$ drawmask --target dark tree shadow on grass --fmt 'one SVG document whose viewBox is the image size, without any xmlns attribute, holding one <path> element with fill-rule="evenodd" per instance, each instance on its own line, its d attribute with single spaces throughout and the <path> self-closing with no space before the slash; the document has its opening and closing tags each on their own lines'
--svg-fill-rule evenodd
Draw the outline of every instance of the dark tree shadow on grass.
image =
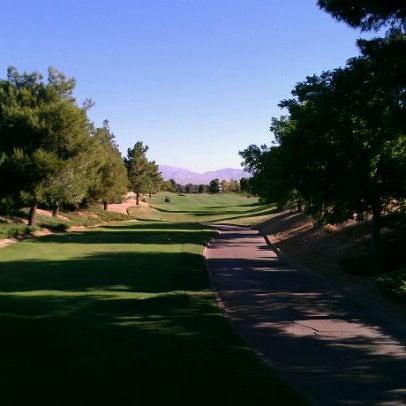
<svg viewBox="0 0 406 406">
<path fill-rule="evenodd" d="M 60 243 L 60 250 L 67 243 L 104 243 L 111 246 L 107 252 L 96 252 L 87 256 L 66 261 L 28 259 L 1 263 L 0 280 L 0 324 L 2 328 L 0 352 L 0 390 L 2 403 L 8 405 L 114 405 L 161 405 L 168 404 L 187 405 L 262 404 L 272 401 L 299 404 L 304 401 L 270 373 L 234 334 L 229 324 L 225 322 L 213 299 L 201 255 L 187 252 L 149 252 L 115 251 L 117 242 L 161 243 L 165 228 L 139 232 L 137 227 L 114 231 L 108 232 L 96 231 L 45 237 L 31 242 L 37 244 Z M 188 225 L 185 232 L 168 233 L 178 244 L 189 236 L 189 242 L 197 243 L 206 237 L 192 232 Z"/>
<path fill-rule="evenodd" d="M 247 217 L 251 215 L 259 215 L 265 212 L 265 213 L 270 211 L 265 209 L 265 207 L 261 206 L 263 207 L 258 207 L 253 209 L 241 211 L 241 208 L 239 207 L 234 210 L 230 210 L 216 211 L 209 208 L 206 210 L 175 210 L 160 208 L 156 208 L 157 211 L 165 213 L 177 213 L 190 214 L 196 216 L 220 216 L 235 215 Z M 216 210 L 220 207 L 215 207 Z M 247 205 L 250 206 L 252 205 Z"/>
<path fill-rule="evenodd" d="M 128 223 L 124 225 L 109 225 L 85 231 L 80 231 L 69 233 L 54 234 L 32 240 L 33 243 L 40 244 L 52 242 L 52 243 L 63 244 L 67 243 L 72 244 L 111 244 L 112 246 L 116 244 L 128 244 L 133 243 L 145 245 L 152 244 L 160 245 L 173 244 L 182 244 L 189 243 L 203 245 L 212 237 L 213 233 L 199 224 L 189 223 L 138 223 L 132 224 Z"/>
<path fill-rule="evenodd" d="M 2 292 L 36 290 L 55 290 L 68 291 L 106 289 L 114 290 L 115 286 L 124 287 L 127 291 L 138 292 L 157 293 L 175 289 L 200 290 L 207 286 L 207 277 L 202 270 L 204 266 L 203 259 L 201 255 L 184 252 L 180 253 L 168 253 L 152 252 L 148 253 L 122 252 L 116 253 L 113 251 L 105 253 L 67 261 L 55 261 L 29 260 L 6 262 L 2 262 L 0 277 L 0 284 Z"/>
</svg>

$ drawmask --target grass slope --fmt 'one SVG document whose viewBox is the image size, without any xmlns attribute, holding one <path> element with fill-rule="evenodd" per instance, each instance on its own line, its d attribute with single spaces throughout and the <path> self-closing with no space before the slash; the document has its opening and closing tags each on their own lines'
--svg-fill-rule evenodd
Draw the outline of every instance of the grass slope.
<svg viewBox="0 0 406 406">
<path fill-rule="evenodd" d="M 0 388 L 2 404 L 50 404 L 54 405 L 127 404 L 209 405 L 301 404 L 305 401 L 273 375 L 236 336 L 217 308 L 210 289 L 201 254 L 202 246 L 212 235 L 212 231 L 196 223 L 143 222 L 107 225 L 90 231 L 56 234 L 36 239 L 30 239 L 0 250 L 0 321 L 2 328 Z M 217 209 L 227 216 L 231 210 L 218 204 Z M 207 210 L 201 205 L 197 210 Z"/>
</svg>

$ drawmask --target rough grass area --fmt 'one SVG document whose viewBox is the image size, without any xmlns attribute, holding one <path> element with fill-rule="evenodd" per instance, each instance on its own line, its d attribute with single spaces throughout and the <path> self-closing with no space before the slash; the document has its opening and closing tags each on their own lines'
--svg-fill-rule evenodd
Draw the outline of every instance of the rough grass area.
<svg viewBox="0 0 406 406">
<path fill-rule="evenodd" d="M 272 374 L 256 356 L 235 334 L 216 306 L 210 287 L 201 253 L 204 244 L 212 235 L 212 231 L 196 223 L 126 222 L 74 233 L 60 233 L 21 242 L 0 250 L 0 301 L 1 345 L 0 393 L 2 404 L 44 405 L 223 405 L 303 404 L 304 400 Z"/>
<path fill-rule="evenodd" d="M 33 230 L 32 229 L 26 225 L 22 223 L 14 223 L 0 222 L 0 239 L 10 238 L 29 233 Z"/>
</svg>

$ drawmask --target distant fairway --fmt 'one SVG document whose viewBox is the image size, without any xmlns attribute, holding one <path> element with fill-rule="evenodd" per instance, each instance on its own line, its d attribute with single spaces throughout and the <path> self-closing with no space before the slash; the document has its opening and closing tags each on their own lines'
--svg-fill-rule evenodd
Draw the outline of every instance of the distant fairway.
<svg viewBox="0 0 406 406">
<path fill-rule="evenodd" d="M 224 196 L 171 196 L 171 204 L 164 205 L 162 195 L 155 197 L 156 211 L 173 217 L 171 222 L 156 221 L 115 223 L 87 231 L 56 234 L 36 239 L 29 239 L 0 250 L 0 282 L 1 366 L 0 387 L 2 404 L 107 405 L 216 405 L 300 404 L 304 400 L 273 375 L 269 371 L 235 334 L 217 307 L 211 291 L 202 256 L 203 246 L 214 233 L 211 229 L 196 223 L 196 219 L 242 218 L 258 208 L 254 199 Z M 247 203 L 238 210 L 238 201 Z"/>
<path fill-rule="evenodd" d="M 215 194 L 211 195 L 207 194 L 189 194 L 159 193 L 150 198 L 144 200 L 151 205 L 151 208 L 139 207 L 133 207 L 129 209 L 130 214 L 138 218 L 146 220 L 176 221 L 197 222 L 220 222 L 239 225 L 248 225 L 255 224 L 273 212 L 274 207 L 269 205 L 260 205 L 257 197 L 247 197 L 241 194 L 233 193 Z M 164 203 L 165 196 L 170 197 L 170 203 Z"/>
</svg>

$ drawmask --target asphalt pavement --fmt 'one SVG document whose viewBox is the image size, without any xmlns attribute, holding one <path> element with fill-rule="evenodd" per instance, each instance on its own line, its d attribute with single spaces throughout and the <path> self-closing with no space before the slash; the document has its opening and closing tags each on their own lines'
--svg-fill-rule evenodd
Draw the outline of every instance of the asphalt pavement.
<svg viewBox="0 0 406 406">
<path fill-rule="evenodd" d="M 406 321 L 400 324 L 366 306 L 361 299 L 343 290 L 331 280 L 311 270 L 292 265 L 281 259 L 256 230 L 240 227 L 218 225 L 219 234 L 210 242 L 205 252 L 209 272 L 221 307 L 237 331 L 250 347 L 254 348 L 281 377 L 302 393 L 315 405 L 406 405 Z"/>
</svg>

